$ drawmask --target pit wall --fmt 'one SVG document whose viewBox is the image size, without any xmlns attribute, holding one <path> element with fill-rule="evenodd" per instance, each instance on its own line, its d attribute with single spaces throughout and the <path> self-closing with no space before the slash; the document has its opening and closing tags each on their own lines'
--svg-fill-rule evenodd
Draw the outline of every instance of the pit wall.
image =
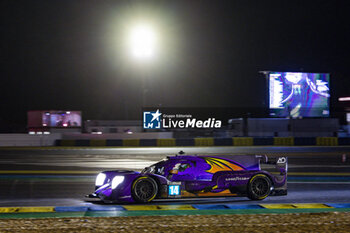
<svg viewBox="0 0 350 233">
<path fill-rule="evenodd" d="M 337 146 L 350 145 L 350 138 L 326 137 L 255 137 L 257 138 L 249 137 L 219 138 L 214 138 L 210 137 L 208 138 L 197 138 L 185 139 L 171 138 L 149 139 L 137 139 L 133 138 L 127 139 L 95 139 L 91 140 L 81 139 L 70 139 L 56 140 L 56 146 L 113 146 L 136 147 L 161 147 L 184 146 Z"/>
</svg>

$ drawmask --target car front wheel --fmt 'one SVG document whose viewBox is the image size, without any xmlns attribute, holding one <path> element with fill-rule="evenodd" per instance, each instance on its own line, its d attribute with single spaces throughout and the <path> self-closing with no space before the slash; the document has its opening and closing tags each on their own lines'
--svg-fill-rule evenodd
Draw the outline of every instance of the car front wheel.
<svg viewBox="0 0 350 233">
<path fill-rule="evenodd" d="M 133 182 L 132 189 L 132 195 L 136 202 L 142 203 L 146 203 L 151 201 L 156 197 L 158 190 L 158 186 L 155 180 L 149 177 L 139 177 Z"/>
</svg>

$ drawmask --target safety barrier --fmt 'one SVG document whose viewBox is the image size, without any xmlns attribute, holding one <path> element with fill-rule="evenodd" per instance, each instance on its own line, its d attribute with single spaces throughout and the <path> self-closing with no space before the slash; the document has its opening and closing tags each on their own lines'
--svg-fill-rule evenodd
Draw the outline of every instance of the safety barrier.
<svg viewBox="0 0 350 233">
<path fill-rule="evenodd" d="M 316 138 L 317 146 L 337 146 L 338 144 L 338 138 L 336 137 L 318 137 Z"/>
<path fill-rule="evenodd" d="M 338 145 L 350 145 L 350 138 L 338 138 Z"/>
<path fill-rule="evenodd" d="M 193 138 L 189 139 L 183 139 L 179 138 L 181 139 L 176 139 L 176 146 L 194 146 L 195 144 L 195 142 Z"/>
<path fill-rule="evenodd" d="M 214 138 L 195 138 L 195 146 L 214 146 Z"/>
<path fill-rule="evenodd" d="M 316 145 L 316 138 L 314 137 L 298 137 L 294 138 L 294 145 L 297 146 L 301 146 Z"/>
<path fill-rule="evenodd" d="M 123 146 L 132 147 L 136 147 L 140 146 L 140 139 L 123 139 Z"/>
<path fill-rule="evenodd" d="M 234 137 L 233 140 L 233 145 L 236 146 L 253 146 L 253 138 L 251 137 Z"/>
<path fill-rule="evenodd" d="M 294 146 L 294 138 L 292 137 L 274 137 L 274 145 L 277 146 Z"/>
<path fill-rule="evenodd" d="M 59 146 L 75 146 L 76 144 L 76 140 L 58 140 L 55 142 L 59 142 L 56 144 Z"/>
<path fill-rule="evenodd" d="M 153 147 L 157 146 L 157 139 L 140 139 L 140 146 L 146 146 L 146 147 L 148 146 Z"/>
<path fill-rule="evenodd" d="M 175 146 L 179 147 L 186 146 L 339 146 L 343 146 L 350 145 L 350 138 L 324 137 L 255 137 L 257 138 L 249 137 L 217 138 L 207 137 L 209 138 L 201 138 L 177 139 L 173 138 L 163 139 L 118 139 L 96 140 L 81 139 L 75 140 L 56 140 L 56 145 L 59 146 L 73 147 L 74 146 L 87 147 L 91 146 L 96 147 L 112 146 L 119 147 L 148 147 L 171 147 Z"/>
<path fill-rule="evenodd" d="M 176 140 L 173 138 L 169 139 L 157 139 L 157 146 L 162 147 L 162 146 L 169 147 L 176 146 Z"/>
<path fill-rule="evenodd" d="M 256 138 L 252 139 L 254 140 L 253 144 L 256 146 L 266 146 L 273 145 L 274 141 L 275 140 L 271 137 L 258 137 L 260 138 Z"/>
<path fill-rule="evenodd" d="M 82 140 L 77 140 L 75 141 L 75 145 L 80 146 L 90 146 L 90 141 L 84 140 L 80 139 Z"/>
<path fill-rule="evenodd" d="M 90 146 L 97 146 L 95 147 L 102 146 L 106 146 L 106 140 L 90 140 Z"/>
<path fill-rule="evenodd" d="M 123 146 L 123 140 L 121 139 L 107 139 L 106 142 L 106 146 Z"/>
</svg>

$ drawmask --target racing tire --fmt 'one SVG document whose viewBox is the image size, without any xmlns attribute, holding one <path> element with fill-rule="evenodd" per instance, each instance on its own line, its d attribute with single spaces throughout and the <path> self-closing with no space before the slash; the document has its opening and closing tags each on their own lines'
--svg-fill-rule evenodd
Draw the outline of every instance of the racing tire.
<svg viewBox="0 0 350 233">
<path fill-rule="evenodd" d="M 138 177 L 133 183 L 131 192 L 133 197 L 136 202 L 141 203 L 147 203 L 153 200 L 156 196 L 158 192 L 158 186 L 155 180 L 149 177 Z"/>
<path fill-rule="evenodd" d="M 248 186 L 248 198 L 252 200 L 262 200 L 269 196 L 269 195 L 271 192 L 271 186 L 272 184 L 270 178 L 268 177 L 264 174 L 256 174 L 258 175 L 254 175 L 250 180 Z"/>
</svg>

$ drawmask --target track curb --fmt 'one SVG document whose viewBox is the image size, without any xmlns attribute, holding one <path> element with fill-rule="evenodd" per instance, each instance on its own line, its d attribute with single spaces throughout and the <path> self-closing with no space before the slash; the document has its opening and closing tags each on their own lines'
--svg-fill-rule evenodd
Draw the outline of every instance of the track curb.
<svg viewBox="0 0 350 233">
<path fill-rule="evenodd" d="M 308 213 L 331 212 L 350 212 L 350 203 L 278 203 L 274 204 L 251 204 L 241 205 L 229 204 L 204 204 L 182 205 L 127 205 L 89 206 L 62 206 L 50 207 L 46 206 L 28 207 L 0 207 L 0 219 L 9 218 L 36 218 L 59 217 L 108 217 L 143 216 L 150 215 L 154 216 L 161 215 L 206 215 L 211 214 L 215 215 L 220 214 L 254 214 L 285 213 Z"/>
</svg>

